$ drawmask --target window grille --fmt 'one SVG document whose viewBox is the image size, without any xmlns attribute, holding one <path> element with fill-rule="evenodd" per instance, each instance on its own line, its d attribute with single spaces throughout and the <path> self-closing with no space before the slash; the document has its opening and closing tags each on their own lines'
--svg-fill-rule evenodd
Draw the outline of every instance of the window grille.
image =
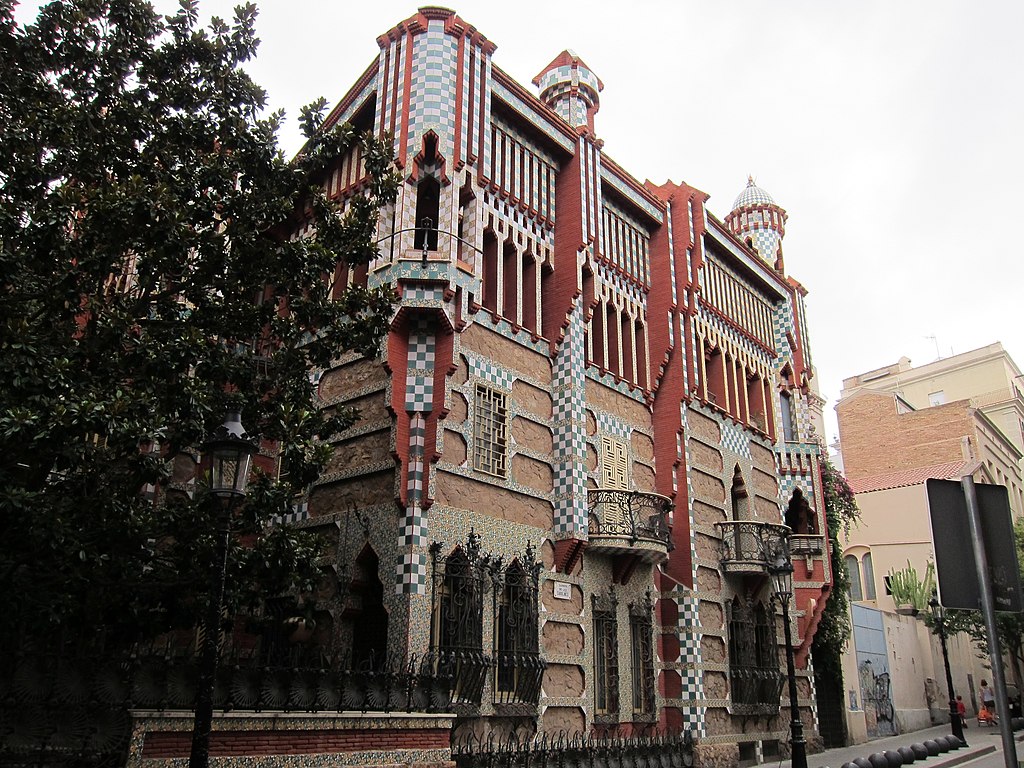
<svg viewBox="0 0 1024 768">
<path fill-rule="evenodd" d="M 436 673 L 451 676 L 451 701 L 456 704 L 480 704 L 485 678 L 492 661 L 483 652 L 483 616 L 484 592 L 495 563 L 490 556 L 481 554 L 478 535 L 471 530 L 465 545 L 458 545 L 442 562 L 440 556 L 441 543 L 431 544 L 433 568 L 433 603 L 431 635 L 431 650 Z"/>
<path fill-rule="evenodd" d="M 617 719 L 619 711 L 618 675 L 618 653 L 617 597 L 611 592 L 607 595 L 593 595 L 595 694 L 595 710 L 598 717 L 608 720 Z"/>
<path fill-rule="evenodd" d="M 495 640 L 495 702 L 502 704 L 537 704 L 545 665 L 539 654 L 538 621 L 538 586 L 540 563 L 536 561 L 532 546 L 528 546 L 523 558 L 513 560 L 504 573 L 504 583 L 495 592 L 496 605 L 494 634 Z"/>
<path fill-rule="evenodd" d="M 736 598 L 729 606 L 729 664 L 732 710 L 735 715 L 768 715 L 778 713 L 783 679 L 780 668 L 775 630 L 775 613 L 760 602 L 756 604 Z"/>
<path fill-rule="evenodd" d="M 475 391 L 474 424 L 474 469 L 500 477 L 505 477 L 507 473 L 507 399 L 505 394 L 482 384 L 477 384 Z"/>
<path fill-rule="evenodd" d="M 652 603 L 649 591 L 645 598 L 629 605 L 632 665 L 633 716 L 653 716 L 655 712 L 655 673 L 653 640 Z"/>
</svg>

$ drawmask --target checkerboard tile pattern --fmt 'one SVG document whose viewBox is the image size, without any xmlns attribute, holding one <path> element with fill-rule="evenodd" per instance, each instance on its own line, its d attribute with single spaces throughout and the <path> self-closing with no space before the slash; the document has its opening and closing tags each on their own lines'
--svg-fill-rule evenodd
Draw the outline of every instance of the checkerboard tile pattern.
<svg viewBox="0 0 1024 768">
<path fill-rule="evenodd" d="M 777 231 L 770 229 L 756 229 L 747 233 L 752 239 L 754 250 L 766 261 L 773 263 L 776 257 L 781 238 Z"/>
<path fill-rule="evenodd" d="M 677 585 L 675 591 L 679 617 L 680 655 L 682 683 L 682 699 L 693 701 L 704 701 L 702 656 L 700 648 L 701 629 L 697 600 L 692 593 Z M 682 712 L 685 726 L 699 736 L 705 735 L 705 707 L 696 705 Z M 688 408 L 685 402 L 680 402 L 680 420 L 683 427 L 683 435 L 679 450 L 687 466 L 692 466 L 689 444 Z M 688 487 L 685 512 L 687 516 L 690 530 L 694 530 L 694 491 L 692 485 Z M 692 576 L 693 584 L 697 583 L 697 564 L 696 537 L 690 536 L 690 555 L 693 566 Z M 677 509 L 675 515 L 684 514 L 683 510 Z M 674 490 L 679 490 L 674 477 Z"/>
<path fill-rule="evenodd" d="M 588 511 L 586 500 L 585 435 L 585 376 L 581 375 L 585 368 L 584 351 L 584 326 L 580 302 L 578 298 L 571 313 L 567 334 L 556 355 L 554 370 L 554 453 L 555 467 L 554 492 L 555 498 L 554 533 L 586 538 Z"/>
<path fill-rule="evenodd" d="M 406 491 L 407 503 L 400 523 L 398 536 L 399 560 L 396 570 L 396 591 L 405 594 L 425 594 L 427 585 L 426 572 L 427 519 L 422 506 L 428 483 L 428 469 L 425 462 L 426 415 L 432 410 L 436 339 L 432 322 L 427 318 L 419 318 L 413 322 L 409 332 L 407 368 L 404 399 L 406 411 L 410 413 L 408 462 Z"/>
<path fill-rule="evenodd" d="M 722 447 L 731 452 L 748 460 L 751 460 L 750 443 L 749 434 L 743 430 L 730 423 L 724 421 L 720 423 Z"/>
<path fill-rule="evenodd" d="M 423 133 L 432 128 L 438 135 L 438 151 L 442 156 L 452 157 L 451 143 L 454 136 L 455 86 L 457 55 L 457 39 L 444 33 L 444 22 L 440 20 L 430 20 L 426 34 L 415 37 L 411 86 L 412 98 L 408 114 L 409 126 L 409 144 L 406 149 L 410 156 L 417 154 Z"/>
<path fill-rule="evenodd" d="M 602 432 L 623 440 L 628 441 L 631 436 L 632 430 L 631 426 L 612 415 L 604 412 L 596 412 L 599 433 Z"/>
<path fill-rule="evenodd" d="M 499 388 L 507 391 L 511 389 L 515 379 L 514 374 L 505 368 L 496 365 L 492 362 L 484 358 L 478 357 L 467 352 L 465 355 L 469 364 L 470 375 L 478 377 Z"/>
</svg>

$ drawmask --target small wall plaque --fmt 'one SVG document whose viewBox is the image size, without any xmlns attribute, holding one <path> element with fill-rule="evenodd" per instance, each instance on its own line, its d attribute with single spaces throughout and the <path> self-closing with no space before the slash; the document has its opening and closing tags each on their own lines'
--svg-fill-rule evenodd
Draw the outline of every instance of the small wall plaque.
<svg viewBox="0 0 1024 768">
<path fill-rule="evenodd" d="M 570 600 L 572 595 L 571 590 L 571 586 L 569 583 L 561 582 L 554 582 L 554 598 L 565 600 Z"/>
</svg>

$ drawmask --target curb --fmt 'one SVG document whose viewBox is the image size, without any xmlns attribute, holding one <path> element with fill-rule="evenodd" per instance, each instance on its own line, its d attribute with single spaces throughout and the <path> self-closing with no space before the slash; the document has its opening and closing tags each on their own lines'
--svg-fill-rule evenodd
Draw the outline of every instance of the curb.
<svg viewBox="0 0 1024 768">
<path fill-rule="evenodd" d="M 987 745 L 987 746 L 976 748 L 972 750 L 968 746 L 967 750 L 948 759 L 941 762 L 936 762 L 932 764 L 933 768 L 951 768 L 989 754 L 994 753 L 997 749 L 995 745 Z"/>
</svg>

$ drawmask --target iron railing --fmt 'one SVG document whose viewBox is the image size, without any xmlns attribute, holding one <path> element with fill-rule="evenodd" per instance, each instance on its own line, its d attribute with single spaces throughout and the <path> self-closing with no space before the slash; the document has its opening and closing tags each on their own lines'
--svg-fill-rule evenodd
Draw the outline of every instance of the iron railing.
<svg viewBox="0 0 1024 768">
<path fill-rule="evenodd" d="M 538 704 L 544 671 L 547 667 L 547 663 L 537 651 L 508 651 L 497 653 L 494 660 L 495 674 L 494 700 L 496 704 L 509 705 L 527 705 L 534 706 Z"/>
<path fill-rule="evenodd" d="M 519 739 L 513 735 L 505 739 L 470 735 L 452 745 L 452 758 L 458 768 L 690 768 L 694 763 L 693 741 L 690 733 L 664 733 L 653 730 L 647 733 L 618 738 L 596 736 L 592 733 L 559 734 L 545 734 Z"/>
<path fill-rule="evenodd" d="M 0 670 L 0 765 L 44 765 L 67 764 L 91 766 L 124 765 L 131 732 L 130 710 L 187 711 L 194 707 L 198 679 L 197 658 L 168 655 L 131 655 L 122 657 L 52 654 L 25 651 L 5 658 Z M 375 665 L 373 669 L 350 669 L 344 660 L 315 667 L 268 666 L 256 658 L 226 655 L 219 666 L 214 695 L 214 708 L 225 711 L 378 712 L 450 712 L 453 687 L 451 665 L 436 664 L 433 659 L 413 657 Z"/>
<path fill-rule="evenodd" d="M 642 542 L 649 545 L 654 544 L 662 555 L 671 550 L 669 518 L 673 505 L 670 499 L 660 494 L 625 490 L 598 488 L 588 490 L 589 516 L 589 537 L 592 547 L 603 538 L 626 539 L 632 546 Z"/>
<path fill-rule="evenodd" d="M 744 715 L 776 715 L 780 709 L 780 700 L 784 678 L 780 669 L 776 667 L 744 667 L 730 667 L 730 677 L 732 708 L 733 714 Z"/>
<path fill-rule="evenodd" d="M 754 573 L 762 574 L 768 572 L 768 566 L 781 554 L 785 552 L 785 543 L 790 534 L 790 528 L 784 525 L 747 520 L 714 523 L 721 537 L 720 546 L 720 557 L 724 572 L 729 573 L 749 574 Z"/>
</svg>

